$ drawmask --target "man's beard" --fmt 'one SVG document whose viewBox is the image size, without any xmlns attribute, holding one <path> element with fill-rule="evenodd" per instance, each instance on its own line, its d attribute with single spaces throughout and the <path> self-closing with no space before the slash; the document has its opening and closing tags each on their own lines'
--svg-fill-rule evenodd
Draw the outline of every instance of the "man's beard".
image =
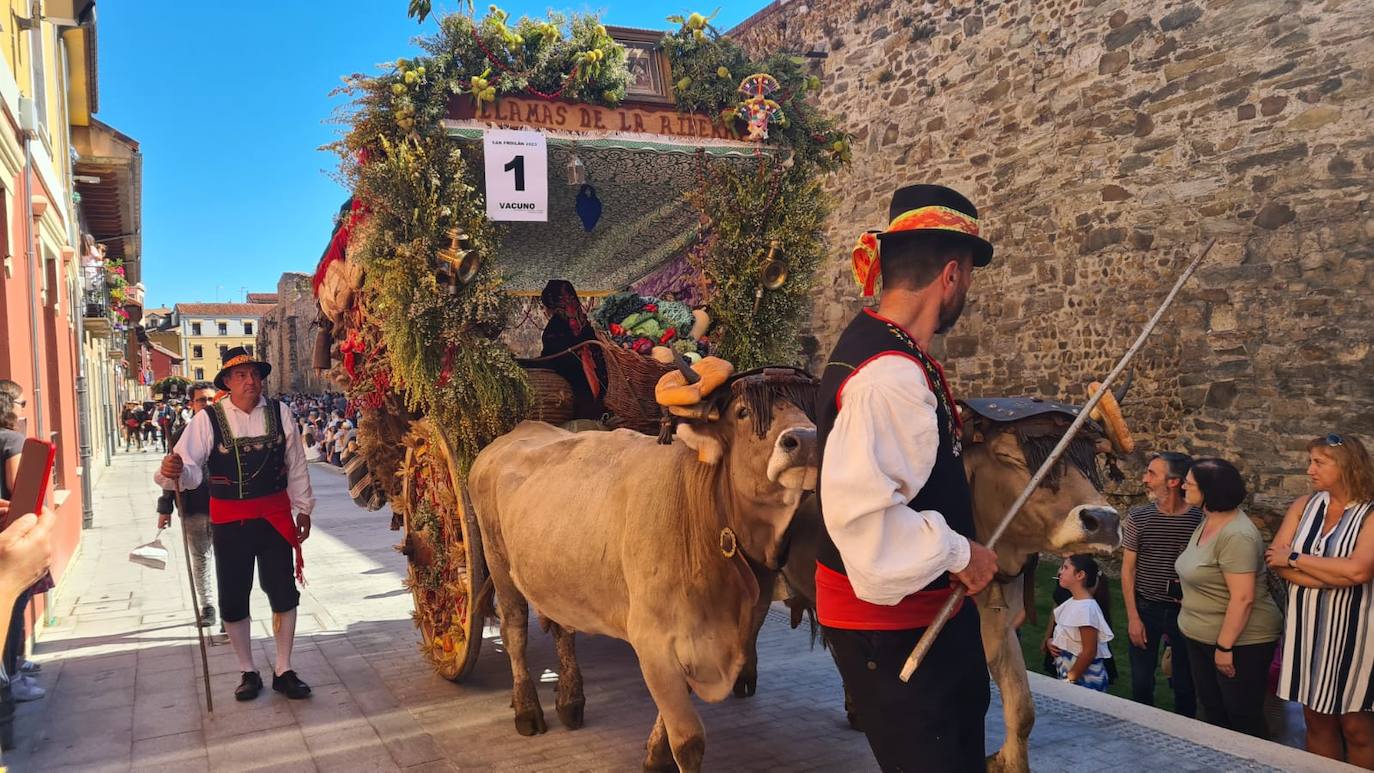
<svg viewBox="0 0 1374 773">
<path fill-rule="evenodd" d="M 949 307 L 942 304 L 939 319 L 939 323 L 936 332 L 938 334 L 943 334 L 949 332 L 962 314 L 966 304 L 967 291 L 963 291 L 959 295 Z"/>
</svg>

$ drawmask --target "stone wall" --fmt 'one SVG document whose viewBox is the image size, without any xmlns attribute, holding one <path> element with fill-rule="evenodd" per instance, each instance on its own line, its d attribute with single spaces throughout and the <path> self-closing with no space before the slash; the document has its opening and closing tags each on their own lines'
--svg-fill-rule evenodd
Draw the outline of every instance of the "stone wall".
<svg viewBox="0 0 1374 773">
<path fill-rule="evenodd" d="M 827 52 L 819 101 L 854 136 L 854 164 L 827 183 L 838 203 L 828 234 L 835 257 L 819 287 L 812 342 L 822 359 L 859 302 L 846 257 L 858 229 L 883 226 L 890 192 L 903 183 L 941 181 L 974 200 L 997 251 L 993 266 L 978 273 L 966 318 L 937 347 L 962 395 L 1035 393 L 1081 401 L 1087 382 L 1102 377 L 1138 333 L 1192 254 L 1216 237 L 1211 255 L 1138 359 L 1127 415 L 1147 450 L 1174 448 L 1237 459 L 1255 489 L 1252 509 L 1272 516 L 1306 488 L 1304 441 L 1336 430 L 1374 436 L 1374 300 L 1369 292 L 1374 235 L 1370 180 L 1374 174 L 1374 45 L 1374 0 L 1314 2 L 1241 0 L 995 0 L 913 3 L 845 0 L 794 1 L 770 5 L 731 34 L 750 48 Z"/>
<path fill-rule="evenodd" d="M 282 274 L 277 286 L 277 300 L 271 312 L 263 317 L 257 345 L 261 356 L 274 367 L 267 381 L 268 394 L 297 393 L 320 393 L 334 388 L 322 375 L 313 369 L 313 352 L 316 330 L 314 326 L 318 313 L 309 275 L 291 272 Z"/>
</svg>

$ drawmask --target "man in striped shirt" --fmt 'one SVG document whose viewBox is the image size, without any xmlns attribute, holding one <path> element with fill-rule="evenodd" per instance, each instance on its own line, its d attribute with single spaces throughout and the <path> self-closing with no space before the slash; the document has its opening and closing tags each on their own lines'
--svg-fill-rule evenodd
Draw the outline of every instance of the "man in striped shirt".
<svg viewBox="0 0 1374 773">
<path fill-rule="evenodd" d="M 1129 624 L 1129 654 L 1132 670 L 1132 696 L 1135 701 L 1153 706 L 1155 678 L 1161 639 L 1167 635 L 1172 647 L 1172 684 L 1175 695 L 1175 712 L 1190 717 L 1195 715 L 1195 695 L 1185 647 L 1177 623 L 1182 593 L 1175 562 L 1204 516 L 1201 510 L 1186 503 L 1180 487 L 1193 462 L 1188 455 L 1165 451 L 1152 457 L 1142 478 L 1151 502 L 1131 509 L 1123 527 L 1123 556 L 1121 582 Z"/>
</svg>

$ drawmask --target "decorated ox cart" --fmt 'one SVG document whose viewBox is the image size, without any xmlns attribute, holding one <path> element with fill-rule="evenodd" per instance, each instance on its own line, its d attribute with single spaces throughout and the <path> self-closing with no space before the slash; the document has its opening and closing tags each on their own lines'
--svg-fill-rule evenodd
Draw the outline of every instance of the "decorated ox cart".
<svg viewBox="0 0 1374 773">
<path fill-rule="evenodd" d="M 352 192 L 313 278 L 321 314 L 315 366 L 328 369 L 357 416 L 359 454 L 344 461 L 352 497 L 372 510 L 390 503 L 406 557 L 423 652 L 442 676 L 459 681 L 474 667 L 493 599 L 481 538 L 465 482 L 477 453 L 525 418 L 581 428 L 623 427 L 654 435 L 666 426 L 653 387 L 670 369 L 714 354 L 743 370 L 798 360 L 798 332 L 821 251 L 827 204 L 816 178 L 848 160 L 848 141 L 812 104 L 820 83 L 812 61 L 785 53 L 754 60 L 695 13 L 669 34 L 606 27 L 587 15 L 513 21 L 495 7 L 484 18 L 448 15 L 417 56 L 398 59 L 379 74 L 349 77 L 344 91 L 354 98 L 345 136 L 335 145 Z"/>
</svg>

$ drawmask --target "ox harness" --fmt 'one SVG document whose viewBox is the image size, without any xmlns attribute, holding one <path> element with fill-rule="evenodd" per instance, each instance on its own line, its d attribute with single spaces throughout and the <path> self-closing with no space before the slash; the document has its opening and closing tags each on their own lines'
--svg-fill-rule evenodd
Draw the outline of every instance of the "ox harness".
<svg viewBox="0 0 1374 773">
<path fill-rule="evenodd" d="M 934 510 L 942 514 L 950 528 L 970 540 L 975 538 L 970 492 L 962 460 L 962 425 L 941 365 L 926 354 L 902 328 L 867 309 L 854 320 L 840 338 L 823 373 L 817 397 L 817 432 L 823 466 L 827 440 L 840 410 L 845 383 L 867 364 L 883 356 L 901 356 L 919 365 L 936 400 L 939 447 L 929 479 L 907 506 L 916 511 Z M 891 607 L 869 603 L 857 598 L 848 580 L 844 561 L 826 529 L 818 549 L 817 586 L 817 615 L 823 626 L 860 630 L 898 630 L 919 628 L 929 624 L 945 599 L 950 580 L 947 573 Z"/>
</svg>

